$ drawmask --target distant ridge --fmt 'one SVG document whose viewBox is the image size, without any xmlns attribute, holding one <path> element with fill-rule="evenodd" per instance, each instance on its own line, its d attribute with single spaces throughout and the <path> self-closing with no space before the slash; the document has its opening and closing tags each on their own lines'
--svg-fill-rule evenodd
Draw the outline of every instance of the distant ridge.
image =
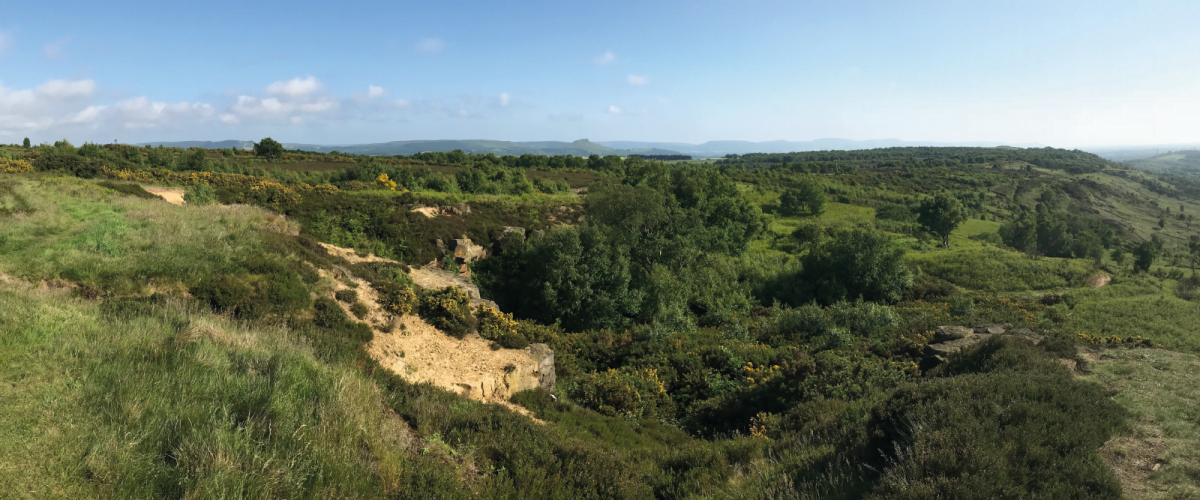
<svg viewBox="0 0 1200 500">
<path fill-rule="evenodd" d="M 1039 144 L 1009 144 L 997 142 L 966 142 L 954 143 L 890 139 L 858 141 L 846 139 L 825 138 L 811 141 L 711 141 L 700 144 L 664 142 L 616 141 L 593 142 L 585 138 L 572 142 L 556 141 L 540 141 L 518 142 L 491 140 L 415 140 L 346 145 L 328 145 L 293 143 L 283 143 L 287 149 L 321 152 L 337 151 L 346 153 L 368 155 L 410 155 L 423 152 L 447 152 L 455 150 L 476 154 L 517 155 L 527 154 L 588 156 L 592 154 L 627 156 L 631 154 L 652 155 L 688 155 L 699 158 L 721 157 L 730 154 L 767 153 L 780 153 L 831 150 L 851 150 L 915 146 L 995 147 L 1005 145 L 1020 147 L 1044 147 Z M 137 144 L 180 148 L 199 147 L 214 149 L 233 148 L 250 149 L 254 141 L 227 140 L 214 142 L 206 141 L 153 142 Z"/>
</svg>

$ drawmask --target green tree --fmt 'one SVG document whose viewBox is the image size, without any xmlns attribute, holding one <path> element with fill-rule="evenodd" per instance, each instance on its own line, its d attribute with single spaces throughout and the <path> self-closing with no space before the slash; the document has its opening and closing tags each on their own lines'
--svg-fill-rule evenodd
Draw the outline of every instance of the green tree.
<svg viewBox="0 0 1200 500">
<path fill-rule="evenodd" d="M 1133 251 L 1135 271 L 1149 271 L 1153 261 L 1157 259 L 1161 253 L 1163 244 L 1162 240 L 1156 235 L 1152 235 L 1151 239 L 1143 242 L 1136 246 Z"/>
<path fill-rule="evenodd" d="M 1188 243 L 1189 260 L 1193 277 L 1196 273 L 1196 265 L 1199 260 L 1200 262 L 1200 235 L 1190 235 Z"/>
<path fill-rule="evenodd" d="M 1037 241 L 1038 229 L 1037 220 L 1026 212 L 1017 219 L 1006 223 L 1001 226 L 998 232 L 1003 242 L 1007 245 L 1015 249 L 1022 251 L 1032 250 L 1037 248 Z"/>
<path fill-rule="evenodd" d="M 1161 230 L 1165 228 L 1166 223 L 1165 219 L 1160 217 L 1158 221 L 1158 225 L 1160 229 Z"/>
<path fill-rule="evenodd" d="M 205 171 L 208 162 L 205 149 L 197 147 L 190 150 L 184 158 L 185 169 L 195 171 Z"/>
<path fill-rule="evenodd" d="M 841 233 L 824 243 L 818 245 L 802 259 L 803 269 L 799 276 L 803 284 L 801 289 L 808 288 L 808 297 L 800 297 L 800 303 L 813 298 L 826 305 L 843 300 L 861 299 L 889 303 L 899 301 L 905 289 L 912 285 L 912 275 L 904 258 L 904 251 L 896 246 L 885 233 L 862 229 L 852 229 Z"/>
<path fill-rule="evenodd" d="M 23 147 L 27 149 L 31 147 L 31 143 L 30 138 L 26 137 L 23 142 Z"/>
<path fill-rule="evenodd" d="M 518 238 L 504 245 L 501 255 L 480 262 L 477 269 L 486 286 L 503 310 L 547 324 L 559 323 L 570 331 L 623 328 L 637 314 L 642 296 L 630 291 L 630 274 L 628 257 L 621 250 L 610 245 L 604 233 L 593 226 L 563 227 L 550 230 L 545 236 L 522 241 Z"/>
<path fill-rule="evenodd" d="M 253 148 L 256 156 L 260 156 L 272 160 L 274 160 L 282 157 L 284 149 L 282 144 L 268 137 L 263 139 L 259 142 L 254 144 Z"/>
<path fill-rule="evenodd" d="M 930 232 L 940 237 L 945 248 L 949 248 L 949 237 L 953 230 L 967 218 L 966 212 L 961 202 L 947 191 L 943 191 L 923 201 L 918 208 L 918 222 Z"/>
<path fill-rule="evenodd" d="M 797 186 L 784 191 L 780 198 L 780 211 L 785 215 L 798 215 L 803 212 L 807 212 L 810 216 L 818 216 L 823 212 L 826 201 L 824 190 L 817 184 L 805 178 Z"/>
<path fill-rule="evenodd" d="M 1113 260 L 1118 266 L 1122 266 L 1126 259 L 1126 255 L 1122 249 L 1118 247 L 1113 249 L 1110 255 Z"/>
</svg>

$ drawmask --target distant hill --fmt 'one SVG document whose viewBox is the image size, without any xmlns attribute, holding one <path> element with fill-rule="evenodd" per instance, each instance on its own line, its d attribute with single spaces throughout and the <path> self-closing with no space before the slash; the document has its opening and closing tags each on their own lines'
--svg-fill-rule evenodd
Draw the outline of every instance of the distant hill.
<svg viewBox="0 0 1200 500">
<path fill-rule="evenodd" d="M 592 154 L 625 156 L 636 153 L 645 154 L 680 154 L 676 151 L 651 148 L 629 149 L 619 149 L 595 143 L 585 139 L 572 142 L 551 141 L 516 142 L 489 140 L 429 140 L 395 141 L 382 143 L 336 146 L 285 143 L 286 148 L 320 152 L 337 151 L 347 153 L 369 155 L 409 155 L 422 152 L 446 152 L 456 150 L 476 154 L 517 155 L 527 154 L 588 156 Z"/>
<path fill-rule="evenodd" d="M 287 149 L 321 152 L 337 151 L 346 153 L 368 155 L 410 155 L 423 152 L 447 152 L 455 150 L 476 154 L 517 155 L 527 154 L 588 156 L 592 154 L 627 156 L 631 154 L 650 155 L 688 155 L 698 158 L 722 157 L 728 154 L 780 153 L 833 150 L 855 150 L 894 147 L 921 146 L 996 147 L 1004 144 L 997 142 L 981 142 L 951 143 L 889 139 L 857 141 L 848 139 L 827 138 L 810 141 L 711 141 L 699 144 L 664 142 L 614 141 L 593 142 L 584 138 L 573 142 L 555 141 L 534 141 L 520 142 L 489 140 L 415 140 L 346 145 L 328 145 L 297 143 L 283 143 Z M 254 141 L 227 140 L 214 142 L 204 141 L 153 142 L 137 144 L 182 148 L 199 147 L 214 149 L 233 148 L 250 149 Z M 1043 147 L 1039 144 L 1008 144 L 1021 147 Z"/>
<path fill-rule="evenodd" d="M 1127 162 L 1135 160 L 1152 159 L 1173 151 L 1177 152 L 1200 149 L 1200 143 L 1189 143 L 1187 144 L 1172 144 L 1129 146 L 1082 148 L 1079 149 L 1096 154 L 1110 161 Z"/>
<path fill-rule="evenodd" d="M 226 141 L 184 141 L 166 142 L 162 141 L 133 144 L 140 147 L 152 146 L 175 147 L 185 149 L 193 147 L 199 147 L 209 149 L 227 149 L 231 148 L 242 149 L 251 149 L 255 141 L 224 140 Z"/>
<path fill-rule="evenodd" d="M 921 141 L 906 141 L 895 139 L 867 140 L 862 141 L 834 138 L 825 138 L 808 141 L 787 141 L 783 140 L 759 142 L 743 141 L 711 141 L 699 144 L 622 141 L 605 141 L 598 143 L 612 148 L 632 150 L 654 148 L 666 149 L 697 157 L 717 157 L 729 154 L 767 153 L 780 153 L 834 150 L 853 150 L 913 146 L 994 147 L 1006 145 L 998 142 L 975 142 L 953 143 Z M 1010 146 L 1029 147 L 1044 147 L 1039 144 L 1006 144 Z"/>
</svg>

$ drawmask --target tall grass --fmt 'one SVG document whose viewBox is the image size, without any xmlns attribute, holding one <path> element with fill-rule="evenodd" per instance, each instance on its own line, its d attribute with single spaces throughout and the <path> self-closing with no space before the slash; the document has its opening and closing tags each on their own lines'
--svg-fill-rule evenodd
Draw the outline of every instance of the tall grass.
<svg viewBox="0 0 1200 500">
<path fill-rule="evenodd" d="M 255 234 L 257 228 L 267 224 L 269 213 L 261 209 L 247 206 L 176 207 L 160 199 L 145 199 L 121 194 L 88 181 L 64 177 L 13 177 L 6 181 L 14 192 L 33 208 L 27 216 L 6 218 L 0 226 L 0 272 L 28 279 L 62 279 L 117 293 L 139 293 L 148 285 L 171 286 L 176 283 L 193 283 L 207 276 L 227 270 L 240 260 L 269 250 Z"/>
</svg>

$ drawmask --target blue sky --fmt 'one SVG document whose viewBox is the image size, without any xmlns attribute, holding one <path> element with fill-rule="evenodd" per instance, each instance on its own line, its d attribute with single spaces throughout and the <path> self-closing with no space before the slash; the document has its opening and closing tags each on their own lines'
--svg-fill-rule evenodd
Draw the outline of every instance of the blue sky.
<svg viewBox="0 0 1200 500">
<path fill-rule="evenodd" d="M 838 138 L 1039 143 L 1063 147 L 1200 142 L 1200 1 L 1100 1 L 584 2 L 41 2 L 10 4 L 0 22 L 0 142 L 69 140 L 118 141 L 256 139 L 268 135 L 286 142 L 336 144 L 423 139 L 708 141 Z"/>
</svg>

